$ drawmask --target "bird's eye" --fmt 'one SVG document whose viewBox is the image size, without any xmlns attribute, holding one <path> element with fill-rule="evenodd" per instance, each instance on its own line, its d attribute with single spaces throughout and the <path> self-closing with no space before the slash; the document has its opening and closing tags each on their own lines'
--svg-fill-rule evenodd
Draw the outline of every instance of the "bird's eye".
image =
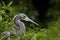
<svg viewBox="0 0 60 40">
<path fill-rule="evenodd" d="M 27 16 L 22 16 L 25 18 Z"/>
<path fill-rule="evenodd" d="M 20 19 L 23 20 L 27 17 L 25 16 L 21 16 Z"/>
</svg>

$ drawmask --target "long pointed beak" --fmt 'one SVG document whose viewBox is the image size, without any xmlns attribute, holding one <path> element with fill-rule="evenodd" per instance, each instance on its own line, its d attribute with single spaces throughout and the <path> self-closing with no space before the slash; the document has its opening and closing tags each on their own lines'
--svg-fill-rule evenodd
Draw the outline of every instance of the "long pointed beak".
<svg viewBox="0 0 60 40">
<path fill-rule="evenodd" d="M 38 27 L 39 25 L 39 24 L 33 21 L 27 17 L 24 19 L 27 21 L 29 21 L 37 25 Z"/>
</svg>

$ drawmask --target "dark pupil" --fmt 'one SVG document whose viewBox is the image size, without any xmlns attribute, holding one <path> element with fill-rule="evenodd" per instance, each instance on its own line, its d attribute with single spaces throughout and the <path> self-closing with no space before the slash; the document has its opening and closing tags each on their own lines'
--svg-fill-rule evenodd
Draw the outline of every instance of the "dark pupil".
<svg viewBox="0 0 60 40">
<path fill-rule="evenodd" d="M 24 18 L 26 17 L 25 15 Z"/>
</svg>

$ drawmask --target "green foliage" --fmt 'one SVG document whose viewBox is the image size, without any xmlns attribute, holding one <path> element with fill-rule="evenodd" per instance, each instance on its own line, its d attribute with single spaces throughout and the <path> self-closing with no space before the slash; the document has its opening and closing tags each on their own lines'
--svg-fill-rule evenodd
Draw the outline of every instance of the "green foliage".
<svg viewBox="0 0 60 40">
<path fill-rule="evenodd" d="M 35 27 L 35 25 L 34 24 L 30 24 L 30 26 L 32 26 L 33 27 L 33 29 L 28 28 L 28 30 L 26 29 L 27 31 L 24 33 L 24 35 L 21 36 L 20 40 L 60 40 L 60 11 L 59 10 L 52 10 L 53 8 L 49 9 L 47 16 L 49 17 L 48 29 L 40 29 L 41 28 Z M 2 40 L 3 39 L 3 37 L 1 37 L 1 34 L 2 34 L 8 30 L 12 31 L 12 29 L 11 28 L 12 26 L 15 26 L 13 19 L 14 15 L 18 14 L 19 13 L 23 12 L 26 13 L 30 17 L 33 19 L 31 16 L 31 14 L 32 16 L 35 17 L 35 14 L 34 14 L 35 12 L 37 13 L 36 10 L 29 11 L 27 12 L 27 11 L 29 7 L 27 7 L 26 3 L 22 1 L 20 3 L 19 5 L 14 6 L 12 5 L 13 2 L 12 1 L 7 5 L 2 1 L 2 3 L 0 4 L 0 40 Z M 10 37 L 11 38 L 11 40 L 18 40 L 18 38 L 17 37 Z M 26 26 L 26 28 L 29 27 L 29 25 Z M 34 19 L 37 20 L 38 18 Z M 54 1 L 54 0 L 51 0 L 51 1 Z M 53 19 L 52 21 L 51 19 Z M 32 13 L 33 13 L 33 16 Z M 30 13 L 28 14 L 28 13 Z M 52 10 L 52 11 L 51 10 Z M 28 24 L 28 23 L 27 23 Z"/>
</svg>

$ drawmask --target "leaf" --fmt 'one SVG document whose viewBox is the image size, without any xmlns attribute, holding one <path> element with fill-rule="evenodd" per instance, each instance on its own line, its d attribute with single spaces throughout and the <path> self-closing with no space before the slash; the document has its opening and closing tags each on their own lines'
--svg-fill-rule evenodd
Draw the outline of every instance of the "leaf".
<svg viewBox="0 0 60 40">
<path fill-rule="evenodd" d="M 2 3 L 5 8 L 5 4 L 3 0 Z"/>
<path fill-rule="evenodd" d="M 9 7 L 12 5 L 13 1 L 12 1 L 6 6 Z"/>
<path fill-rule="evenodd" d="M 0 14 L 0 23 L 2 20 L 2 16 Z"/>
</svg>

